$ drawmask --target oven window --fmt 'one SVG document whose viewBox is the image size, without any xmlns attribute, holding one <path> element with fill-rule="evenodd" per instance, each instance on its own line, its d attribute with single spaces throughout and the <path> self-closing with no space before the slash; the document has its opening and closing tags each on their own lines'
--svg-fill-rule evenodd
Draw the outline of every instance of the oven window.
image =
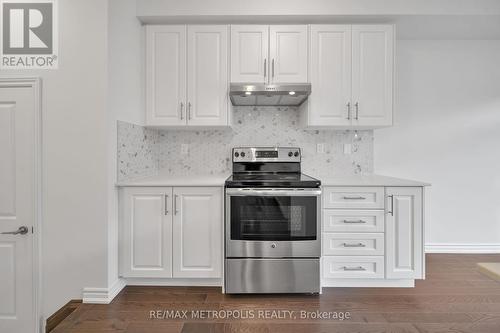
<svg viewBox="0 0 500 333">
<path fill-rule="evenodd" d="M 293 197 L 281 196 L 269 197 L 265 196 L 261 197 L 257 196 L 234 196 L 230 198 L 231 239 L 238 240 L 286 241 L 297 240 L 316 240 L 317 234 L 317 202 L 318 198 L 309 196 L 303 197 Z"/>
</svg>

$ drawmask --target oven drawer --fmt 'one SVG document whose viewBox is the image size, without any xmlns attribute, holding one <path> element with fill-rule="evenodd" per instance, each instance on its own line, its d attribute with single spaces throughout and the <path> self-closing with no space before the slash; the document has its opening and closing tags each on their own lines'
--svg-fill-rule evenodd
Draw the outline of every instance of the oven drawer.
<svg viewBox="0 0 500 333">
<path fill-rule="evenodd" d="M 342 208 L 349 209 L 347 208 L 368 209 L 384 209 L 384 187 L 325 187 L 323 190 L 323 208 Z"/>
<path fill-rule="evenodd" d="M 226 259 L 225 264 L 225 292 L 229 294 L 236 293 L 318 293 L 320 290 L 320 258 L 296 259 L 263 259 Z"/>
<path fill-rule="evenodd" d="M 323 233 L 323 255 L 384 255 L 384 233 Z"/>
<path fill-rule="evenodd" d="M 384 256 L 329 256 L 323 257 L 322 278 L 360 278 L 364 279 L 371 278 L 384 278 Z"/>
<path fill-rule="evenodd" d="M 385 215 L 383 210 L 341 210 L 323 209 L 323 232 L 384 232 L 384 221 Z"/>
</svg>

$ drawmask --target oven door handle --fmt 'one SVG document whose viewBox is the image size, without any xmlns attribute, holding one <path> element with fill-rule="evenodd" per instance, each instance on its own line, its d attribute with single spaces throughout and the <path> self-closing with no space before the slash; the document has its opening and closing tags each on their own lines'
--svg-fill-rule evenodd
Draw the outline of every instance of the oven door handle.
<svg viewBox="0 0 500 333">
<path fill-rule="evenodd" d="M 226 194 L 230 196 L 302 196 L 300 197 L 309 196 L 321 196 L 321 189 L 313 188 L 289 189 L 262 189 L 240 188 L 226 188 Z"/>
</svg>

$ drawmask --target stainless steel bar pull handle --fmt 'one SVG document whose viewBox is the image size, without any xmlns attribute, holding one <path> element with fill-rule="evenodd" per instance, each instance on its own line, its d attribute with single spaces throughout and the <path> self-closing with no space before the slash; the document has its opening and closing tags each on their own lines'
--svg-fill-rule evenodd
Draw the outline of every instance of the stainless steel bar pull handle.
<svg viewBox="0 0 500 333">
<path fill-rule="evenodd" d="M 28 233 L 28 227 L 24 226 L 22 226 L 17 229 L 19 230 L 8 232 L 1 232 L 1 234 L 5 234 L 16 235 L 21 234 L 19 235 L 24 235 Z"/>
<path fill-rule="evenodd" d="M 177 201 L 178 195 L 174 195 L 174 203 L 173 201 L 174 207 L 174 214 L 175 216 L 178 212 L 177 207 Z"/>
<path fill-rule="evenodd" d="M 366 221 L 362 220 L 343 220 L 343 223 L 350 224 L 363 224 L 367 223 Z"/>
<path fill-rule="evenodd" d="M 350 267 L 344 266 L 343 269 L 345 271 L 366 271 L 366 269 L 365 268 L 361 266 L 355 267 Z"/>
<path fill-rule="evenodd" d="M 343 247 L 366 247 L 366 245 L 362 243 L 354 243 L 356 244 L 348 243 L 343 243 Z"/>
<path fill-rule="evenodd" d="M 188 102 L 188 120 L 191 120 L 191 104 L 192 103 Z"/>
<path fill-rule="evenodd" d="M 165 209 L 165 215 L 168 215 L 169 211 L 168 210 L 168 200 L 169 196 L 167 195 L 165 195 L 165 201 L 164 199 Z"/>
<path fill-rule="evenodd" d="M 359 102 L 356 102 L 355 105 L 356 113 L 355 120 L 359 120 Z"/>
<path fill-rule="evenodd" d="M 350 120 L 351 118 L 351 104 L 349 101 L 347 104 L 347 112 L 348 110 L 347 119 Z"/>
<path fill-rule="evenodd" d="M 180 104 L 180 118 L 182 121 L 184 117 L 183 112 L 184 114 L 184 104 L 182 101 Z"/>
<path fill-rule="evenodd" d="M 366 198 L 361 196 L 355 196 L 351 197 L 349 196 L 344 196 L 343 199 L 346 200 L 366 200 Z"/>
<path fill-rule="evenodd" d="M 388 213 L 392 215 L 390 216 L 394 216 L 394 196 L 392 195 L 387 196 L 390 198 L 391 198 L 391 207 L 389 211 L 388 209 Z"/>
<path fill-rule="evenodd" d="M 275 61 L 276 60 L 272 59 L 272 78 L 274 78 L 275 74 L 274 70 L 275 66 Z"/>
<path fill-rule="evenodd" d="M 264 61 L 264 81 L 265 81 L 267 74 L 267 58 L 265 58 Z"/>
</svg>

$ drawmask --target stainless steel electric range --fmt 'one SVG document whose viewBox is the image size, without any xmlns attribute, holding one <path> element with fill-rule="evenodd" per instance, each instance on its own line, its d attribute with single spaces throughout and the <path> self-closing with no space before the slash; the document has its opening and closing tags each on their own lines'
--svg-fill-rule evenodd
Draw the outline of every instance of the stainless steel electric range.
<svg viewBox="0 0 500 333">
<path fill-rule="evenodd" d="M 321 196 L 320 181 L 301 173 L 301 148 L 267 147 L 246 147 L 232 149 L 233 173 L 225 182 L 225 293 L 318 293 L 320 288 L 320 254 L 321 250 L 320 231 L 320 214 Z"/>
</svg>

